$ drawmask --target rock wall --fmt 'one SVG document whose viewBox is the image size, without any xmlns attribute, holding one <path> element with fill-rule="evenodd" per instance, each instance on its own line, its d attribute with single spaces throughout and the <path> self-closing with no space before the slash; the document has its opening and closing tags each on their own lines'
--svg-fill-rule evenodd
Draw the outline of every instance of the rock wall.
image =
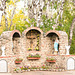
<svg viewBox="0 0 75 75">
<path fill-rule="evenodd" d="M 4 44 L 5 48 L 5 55 L 7 55 L 3 57 L 3 56 L 0 56 L 0 60 L 4 59 L 5 60 L 7 61 L 8 65 L 8 72 L 12 72 L 12 70 L 16 67 L 25 66 L 23 65 L 33 66 L 37 65 L 38 66 L 43 66 L 41 65 L 45 64 L 51 67 L 56 67 L 58 65 L 64 67 L 66 70 L 66 62 L 68 57 L 64 56 L 62 56 L 66 54 L 66 51 L 65 46 L 68 45 L 68 34 L 67 36 L 66 32 L 61 31 L 57 31 L 53 30 L 53 31 L 51 30 L 44 35 L 43 34 L 42 30 L 36 27 L 31 27 L 27 29 L 22 33 L 22 36 L 21 36 L 19 31 L 15 30 L 10 32 L 5 32 L 0 36 L 2 36 L 0 40 L 0 48 L 1 50 L 1 46 L 3 46 Z M 37 46 L 35 46 L 37 43 L 37 38 L 35 39 L 33 39 L 33 49 L 35 50 L 29 51 L 28 50 L 29 46 L 30 48 L 30 42 L 31 40 L 27 38 L 28 31 L 29 32 L 30 35 L 31 33 L 29 31 L 31 30 L 34 30 L 40 33 L 36 34 L 34 35 L 37 36 L 39 34 L 40 38 L 39 36 L 39 51 L 36 51 L 35 48 Z M 54 45 L 54 42 L 56 37 L 60 38 L 59 39 L 59 55 L 55 55 L 53 54 L 54 48 L 53 49 Z M 41 56 L 39 60 L 30 60 L 26 57 L 30 54 L 34 54 L 32 55 L 39 54 Z M 47 62 L 46 63 L 46 59 L 47 57 L 51 57 L 56 59 L 56 63 L 52 64 L 51 64 Z M 19 58 L 19 57 L 23 59 L 22 63 L 18 65 L 14 63 L 15 59 L 18 58 Z M 17 31 L 18 35 L 20 35 L 20 36 L 19 38 L 15 38 L 13 42 L 13 36 Z M 16 48 L 14 49 L 12 48 L 17 47 L 17 50 Z M 1 55 L 1 51 L 0 50 L 0 55 Z M 49 35 L 51 36 L 46 36 Z"/>
</svg>

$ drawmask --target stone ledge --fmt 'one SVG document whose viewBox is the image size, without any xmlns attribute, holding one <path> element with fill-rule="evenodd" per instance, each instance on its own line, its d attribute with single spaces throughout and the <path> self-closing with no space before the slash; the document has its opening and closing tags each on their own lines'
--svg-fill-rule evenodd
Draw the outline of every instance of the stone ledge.
<svg viewBox="0 0 75 75">
<path fill-rule="evenodd" d="M 42 51 L 40 51 L 26 51 L 26 53 L 38 53 Z"/>
<path fill-rule="evenodd" d="M 75 56 L 75 55 L 53 55 L 47 54 L 47 56 L 64 56 L 68 57 Z"/>
<path fill-rule="evenodd" d="M 13 56 L 0 56 L 0 58 L 6 58 L 17 57 L 21 55 L 15 55 Z"/>
<path fill-rule="evenodd" d="M 47 56 L 58 56 L 60 55 L 55 55 L 47 54 Z"/>
<path fill-rule="evenodd" d="M 75 56 L 75 55 L 64 55 L 67 57 Z"/>
</svg>

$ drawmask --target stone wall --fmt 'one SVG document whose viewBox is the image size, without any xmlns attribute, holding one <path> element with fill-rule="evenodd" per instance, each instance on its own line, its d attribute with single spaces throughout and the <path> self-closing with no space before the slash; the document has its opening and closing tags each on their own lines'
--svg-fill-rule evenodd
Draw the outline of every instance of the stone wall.
<svg viewBox="0 0 75 75">
<path fill-rule="evenodd" d="M 66 32 L 60 31 L 51 30 L 49 31 L 44 35 L 43 36 L 43 31 L 40 29 L 36 27 L 31 27 L 27 29 L 22 33 L 22 37 L 20 33 L 20 32 L 16 30 L 9 32 L 10 31 L 5 32 L 1 35 L 0 48 L 1 50 L 1 46 L 3 46 L 4 44 L 5 48 L 5 55 L 7 55 L 3 57 L 1 56 L 0 55 L 0 60 L 2 60 L 2 59 L 6 60 L 9 65 L 7 66 L 9 66 L 8 69 L 9 69 L 8 72 L 12 72 L 13 68 L 22 66 L 26 65 L 30 66 L 34 65 L 35 67 L 35 65 L 40 66 L 44 64 L 49 65 L 47 66 L 51 66 L 51 65 L 50 63 L 46 62 L 46 58 L 48 57 L 52 57 L 56 59 L 56 63 L 54 64 L 52 64 L 53 68 L 54 67 L 57 65 L 61 66 L 61 64 L 63 68 L 64 66 L 66 70 L 66 64 L 67 58 L 68 57 L 62 56 L 66 54 L 66 51 L 65 46 L 68 45 L 68 34 L 67 36 Z M 35 34 L 36 37 L 39 33 L 39 51 L 36 51 L 35 49 L 37 42 L 37 38 L 33 39 L 32 38 L 33 42 L 33 49 L 35 50 L 29 51 L 28 50 L 29 46 L 30 48 L 30 41 L 32 40 L 28 39 L 27 36 L 28 33 L 30 35 L 31 33 L 30 32 L 31 30 L 35 30 L 38 34 Z M 55 55 L 53 54 L 54 48 L 53 49 L 54 45 L 54 42 L 56 37 L 60 38 L 59 39 L 59 55 Z M 39 54 L 41 56 L 39 60 L 31 60 L 27 59 L 27 56 L 30 54 L 34 54 L 32 55 Z M 21 64 L 17 65 L 14 63 L 15 59 L 19 57 L 24 59 L 23 60 Z M 21 37 L 14 38 L 14 42 L 13 40 L 13 36 L 15 33 L 19 33 L 17 34 Z M 14 49 L 12 48 L 17 47 L 17 50 L 16 48 Z M 64 62 L 64 63 L 60 63 L 63 62 Z M 63 64 L 65 63 L 65 65 Z"/>
<path fill-rule="evenodd" d="M 66 32 L 62 31 L 59 31 L 60 36 L 59 39 L 60 42 L 59 43 L 60 48 L 59 46 L 60 53 L 61 55 L 66 54 L 66 51 L 65 46 L 68 46 L 68 34 L 67 36 Z"/>
</svg>

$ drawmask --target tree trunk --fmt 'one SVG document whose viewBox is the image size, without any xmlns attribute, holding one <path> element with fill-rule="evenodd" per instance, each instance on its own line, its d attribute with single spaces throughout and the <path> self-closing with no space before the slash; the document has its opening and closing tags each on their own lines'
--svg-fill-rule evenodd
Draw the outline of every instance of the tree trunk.
<svg viewBox="0 0 75 75">
<path fill-rule="evenodd" d="M 2 18 L 3 14 L 5 17 L 5 22 L 6 30 L 8 30 L 8 24 L 6 14 L 6 0 L 1 0 L 0 3 L 1 1 L 0 6 L 0 11 L 3 11 L 1 15 L 1 20 Z"/>
<path fill-rule="evenodd" d="M 10 25 L 9 30 L 11 30 L 12 22 L 15 12 L 16 8 L 16 5 L 13 10 L 13 12 L 11 16 L 11 21 Z"/>
<path fill-rule="evenodd" d="M 70 47 L 71 46 L 73 33 L 75 24 L 75 18 L 74 18 L 71 25 L 70 30 L 69 42 Z"/>
</svg>

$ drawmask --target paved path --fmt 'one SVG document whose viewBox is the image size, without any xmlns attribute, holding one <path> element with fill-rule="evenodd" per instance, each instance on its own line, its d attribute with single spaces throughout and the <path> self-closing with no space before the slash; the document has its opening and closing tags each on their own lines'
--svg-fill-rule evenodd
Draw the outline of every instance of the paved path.
<svg viewBox="0 0 75 75">
<path fill-rule="evenodd" d="M 61 72 L 56 72 L 44 71 L 32 71 L 30 72 L 18 73 L 12 73 L 14 74 L 6 73 L 0 73 L 0 75 L 75 75 L 75 71 L 71 71 Z"/>
</svg>

